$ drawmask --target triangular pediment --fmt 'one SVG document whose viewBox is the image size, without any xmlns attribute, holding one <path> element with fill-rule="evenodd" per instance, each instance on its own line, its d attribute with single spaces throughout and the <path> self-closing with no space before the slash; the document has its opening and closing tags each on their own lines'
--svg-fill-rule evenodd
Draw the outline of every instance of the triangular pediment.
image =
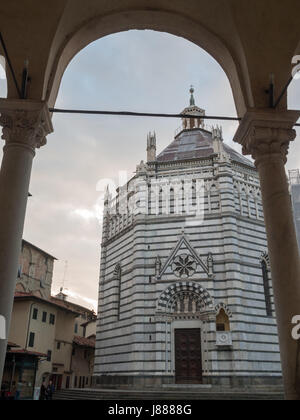
<svg viewBox="0 0 300 420">
<path fill-rule="evenodd" d="M 176 274 L 177 277 L 186 278 L 190 277 L 200 270 L 210 276 L 210 273 L 208 267 L 202 260 L 189 241 L 184 233 L 179 240 L 164 264 L 159 274 L 158 278 L 161 278 L 163 274 L 172 272 Z"/>
</svg>

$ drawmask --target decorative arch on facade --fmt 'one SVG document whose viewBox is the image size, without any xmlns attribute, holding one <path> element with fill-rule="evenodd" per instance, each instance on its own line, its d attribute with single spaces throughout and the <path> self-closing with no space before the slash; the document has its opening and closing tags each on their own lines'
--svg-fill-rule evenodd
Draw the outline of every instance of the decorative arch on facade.
<svg viewBox="0 0 300 420">
<path fill-rule="evenodd" d="M 114 269 L 113 275 L 114 279 L 119 279 L 121 276 L 121 267 L 120 263 L 117 263 Z"/>
<path fill-rule="evenodd" d="M 218 303 L 215 307 L 216 317 L 219 314 L 221 310 L 225 310 L 224 311 L 229 318 L 232 318 L 232 313 L 228 306 L 225 303 L 222 302 Z"/>
<path fill-rule="evenodd" d="M 270 261 L 268 253 L 266 251 L 262 253 L 262 254 L 260 259 L 261 265 L 264 261 L 269 272 L 270 268 Z"/>
<path fill-rule="evenodd" d="M 191 313 L 196 314 L 210 312 L 214 312 L 213 301 L 208 291 L 196 283 L 190 282 L 179 282 L 168 287 L 161 295 L 157 304 L 157 311 L 160 312 L 169 314 L 178 313 Z"/>
</svg>

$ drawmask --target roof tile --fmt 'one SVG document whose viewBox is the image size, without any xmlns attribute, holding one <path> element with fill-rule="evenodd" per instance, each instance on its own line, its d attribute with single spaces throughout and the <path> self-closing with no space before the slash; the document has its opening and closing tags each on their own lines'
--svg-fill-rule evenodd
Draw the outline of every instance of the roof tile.
<svg viewBox="0 0 300 420">
<path fill-rule="evenodd" d="M 185 160 L 206 158 L 214 155 L 212 133 L 206 130 L 198 128 L 199 129 L 185 130 L 181 131 L 175 138 L 172 143 L 168 146 L 158 155 L 157 160 L 158 162 L 179 161 Z M 229 154 L 231 159 L 236 162 L 253 167 L 254 166 L 252 162 L 233 149 L 225 143 L 223 143 L 225 151 Z"/>
<path fill-rule="evenodd" d="M 89 347 L 94 348 L 95 346 L 95 338 L 87 338 L 78 336 L 74 336 L 73 341 L 76 345 L 84 347 Z"/>
</svg>

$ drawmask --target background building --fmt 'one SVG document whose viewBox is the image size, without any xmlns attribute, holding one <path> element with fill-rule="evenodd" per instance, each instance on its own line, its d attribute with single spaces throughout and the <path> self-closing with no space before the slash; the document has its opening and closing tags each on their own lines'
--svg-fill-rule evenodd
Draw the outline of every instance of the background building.
<svg viewBox="0 0 300 420">
<path fill-rule="evenodd" d="M 103 223 L 99 299 L 99 322 L 96 341 L 95 384 L 152 385 L 171 383 L 202 383 L 228 385 L 278 383 L 281 379 L 281 368 L 263 214 L 259 178 L 254 165 L 223 142 L 222 131 L 219 127 L 210 129 L 204 125 L 202 117 L 206 112 L 196 106 L 192 88 L 190 104 L 183 112 L 182 125 L 171 144 L 157 156 L 155 134 L 149 134 L 147 141 L 147 163 L 142 162 L 137 167 L 136 175 L 126 185 L 119 188 L 115 198 L 107 190 Z M 192 119 L 184 115 L 194 115 Z"/>
<path fill-rule="evenodd" d="M 51 291 L 54 263 L 56 258 L 47 253 L 36 246 L 22 239 L 22 251 L 19 260 L 18 278 L 17 281 L 16 291 L 25 292 L 36 293 L 36 295 L 47 299 L 51 296 Z"/>
<path fill-rule="evenodd" d="M 300 170 L 298 169 L 299 170 L 295 170 L 289 171 L 289 173 L 290 189 L 293 209 L 296 232 L 299 249 L 300 249 Z"/>
<path fill-rule="evenodd" d="M 68 301 L 68 296 L 62 291 L 56 296 L 51 296 L 52 275 L 55 258 L 44 251 L 26 241 L 23 241 L 11 323 L 4 375 L 3 380 L 3 388 L 13 392 L 17 390 L 22 399 L 30 399 L 37 395 L 42 382 L 52 380 L 56 389 L 83 386 L 91 382 L 94 352 L 94 346 L 93 327 L 96 316 L 92 310 Z M 84 338 L 89 325 L 89 337 Z M 82 378 L 79 383 L 76 378 Z"/>
<path fill-rule="evenodd" d="M 71 367 L 73 374 L 73 388 L 83 388 L 92 386 L 93 376 L 94 363 L 95 341 L 95 334 L 94 336 L 89 338 L 80 336 L 75 336 L 73 340 L 73 345 L 72 362 Z"/>
</svg>

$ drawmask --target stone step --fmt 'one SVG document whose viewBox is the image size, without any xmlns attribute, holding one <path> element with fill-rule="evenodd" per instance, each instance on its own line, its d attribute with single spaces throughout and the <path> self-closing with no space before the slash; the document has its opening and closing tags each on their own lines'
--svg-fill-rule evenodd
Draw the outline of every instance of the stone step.
<svg viewBox="0 0 300 420">
<path fill-rule="evenodd" d="M 210 392 L 201 390 L 202 391 L 168 391 L 162 390 L 158 391 L 144 390 L 140 391 L 134 390 L 111 390 L 91 389 L 87 390 L 81 389 L 70 389 L 55 392 L 54 397 L 55 400 L 125 400 L 160 400 L 164 401 L 179 400 L 280 400 L 284 399 L 283 393 L 281 391 L 263 392 L 237 391 L 229 390 L 220 392 L 210 390 Z"/>
</svg>

